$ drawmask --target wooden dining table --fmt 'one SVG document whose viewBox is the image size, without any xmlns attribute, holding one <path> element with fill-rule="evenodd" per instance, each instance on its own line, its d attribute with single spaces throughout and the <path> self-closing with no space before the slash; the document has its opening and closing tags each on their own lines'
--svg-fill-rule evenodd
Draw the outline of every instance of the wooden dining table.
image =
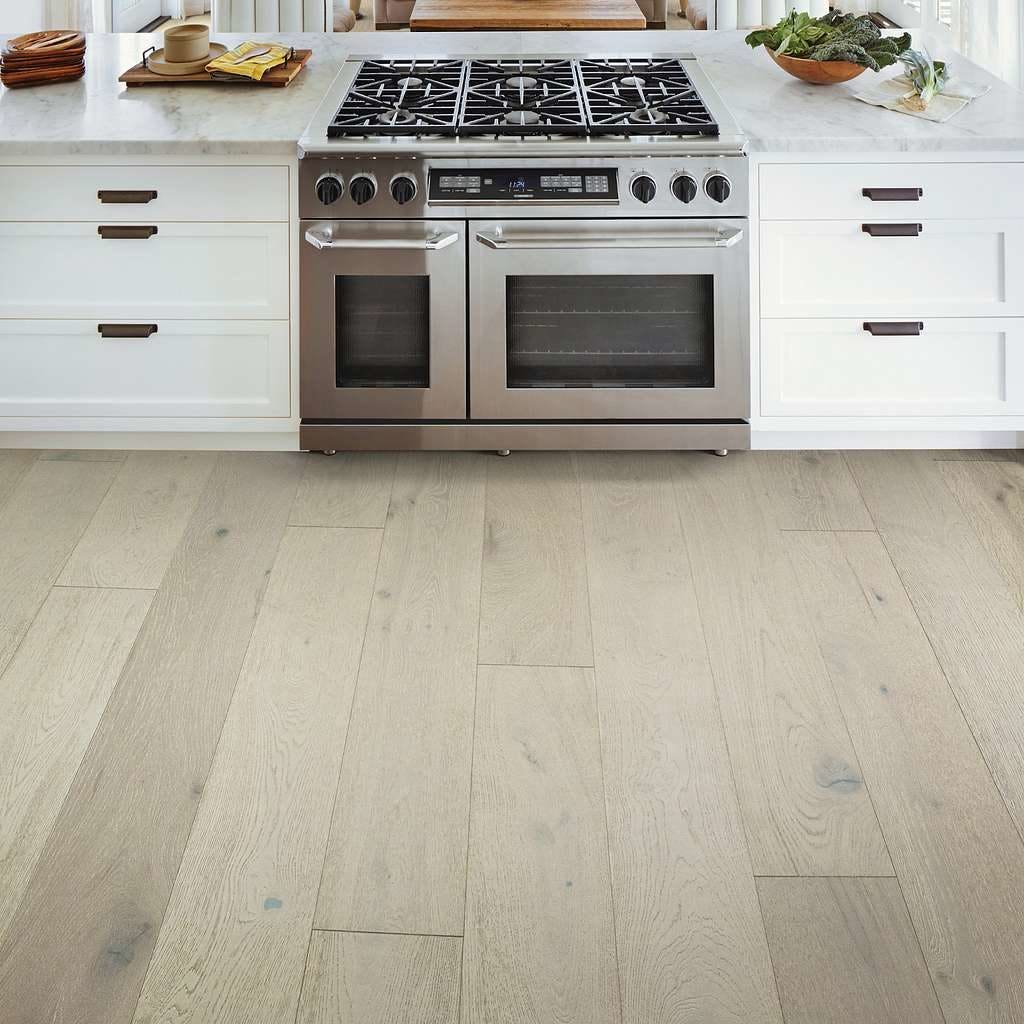
<svg viewBox="0 0 1024 1024">
<path fill-rule="evenodd" d="M 634 0 L 417 0 L 410 19 L 410 30 L 416 31 L 556 30 L 645 29 L 647 20 Z"/>
</svg>

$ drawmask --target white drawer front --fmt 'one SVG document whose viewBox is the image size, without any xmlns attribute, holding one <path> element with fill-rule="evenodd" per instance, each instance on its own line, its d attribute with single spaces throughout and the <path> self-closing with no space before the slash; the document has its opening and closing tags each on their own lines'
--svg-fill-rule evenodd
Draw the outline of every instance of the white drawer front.
<svg viewBox="0 0 1024 1024">
<path fill-rule="evenodd" d="M 102 238 L 96 224 L 0 223 L 0 317 L 117 317 L 145 320 L 161 317 L 200 318 L 282 319 L 288 318 L 288 224 L 155 224 L 143 220 L 142 225 L 157 227 L 157 233 L 149 238 Z"/>
<path fill-rule="evenodd" d="M 767 416 L 1003 416 L 1024 414 L 1024 319 L 926 320 L 920 336 L 876 337 L 865 331 L 863 321 L 838 319 L 762 321 L 761 334 L 762 413 Z"/>
<path fill-rule="evenodd" d="M 90 221 L 102 223 L 180 221 L 288 221 L 288 169 L 284 167 L 208 166 L 200 167 L 120 166 L 49 167 L 45 166 L 0 166 L 0 221 Z"/>
<path fill-rule="evenodd" d="M 972 218 L 1024 217 L 1024 192 L 1018 187 L 1024 168 L 1023 164 L 827 164 L 762 165 L 759 175 L 760 219 L 825 219 L 908 220 L 960 218 L 967 210 Z M 923 193 L 914 201 L 889 201 L 878 189 L 909 189 Z M 864 189 L 875 190 L 875 200 L 863 194 Z"/>
<path fill-rule="evenodd" d="M 1024 221 L 922 221 L 919 237 L 871 237 L 860 221 L 778 221 L 761 225 L 761 312 L 766 317 L 823 316 L 853 316 L 857 317 L 996 316 L 1024 314 Z"/>
<path fill-rule="evenodd" d="M 195 321 L 157 321 L 157 331 L 147 338 L 114 339 L 100 337 L 97 321 L 7 321 L 0 321 L 0 416 L 267 417 L 289 416 L 289 330 L 287 322 Z"/>
</svg>

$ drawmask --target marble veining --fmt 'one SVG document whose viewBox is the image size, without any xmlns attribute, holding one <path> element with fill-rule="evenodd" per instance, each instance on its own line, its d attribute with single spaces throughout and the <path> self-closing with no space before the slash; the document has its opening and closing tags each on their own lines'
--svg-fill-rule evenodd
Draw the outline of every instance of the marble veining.
<svg viewBox="0 0 1024 1024">
<path fill-rule="evenodd" d="M 712 81 L 749 139 L 752 153 L 1024 152 L 1024 95 L 962 58 L 952 58 L 956 72 L 967 78 L 994 83 L 994 89 L 946 124 L 938 125 L 863 104 L 853 97 L 858 83 L 828 87 L 808 86 L 787 76 L 763 54 L 745 47 L 742 32 L 650 32 L 419 33 L 278 34 L 272 37 L 315 52 L 305 72 L 287 89 L 258 89 L 246 86 L 173 86 L 128 90 L 116 81 L 122 71 L 137 62 L 152 36 L 107 34 L 89 36 L 86 76 L 79 82 L 17 90 L 0 89 L 0 158 L 41 156 L 295 154 L 296 143 L 348 55 L 575 53 L 579 54 L 669 52 L 682 46 L 697 54 Z M 252 36 L 215 34 L 228 45 Z"/>
</svg>

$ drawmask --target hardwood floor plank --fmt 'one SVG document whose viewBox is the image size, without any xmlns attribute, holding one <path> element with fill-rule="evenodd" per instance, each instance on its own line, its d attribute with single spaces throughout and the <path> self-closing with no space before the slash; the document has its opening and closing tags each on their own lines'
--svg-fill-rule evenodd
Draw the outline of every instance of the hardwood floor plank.
<svg viewBox="0 0 1024 1024">
<path fill-rule="evenodd" d="M 993 564 L 1000 573 L 1012 592 L 1019 608 L 1024 609 L 1024 465 L 1010 462 L 958 462 L 946 461 L 939 466 L 943 480 L 952 492 Z"/>
<path fill-rule="evenodd" d="M 888 875 L 892 869 L 858 763 L 817 646 L 807 627 L 807 613 L 767 496 L 761 456 L 739 453 L 721 461 L 694 456 L 676 460 L 675 484 L 683 529 L 693 566 L 696 588 L 755 875 Z"/>
<path fill-rule="evenodd" d="M 787 1024 L 849 1024 L 855 1020 L 877 1024 L 944 1024 L 896 879 L 885 878 L 761 878 L 757 883 L 771 952 Z"/>
<path fill-rule="evenodd" d="M 136 1024 L 217 1020 L 264 1024 L 294 1020 L 329 829 L 329 813 L 335 793 L 380 544 L 379 531 L 290 528 L 282 541 L 164 920 L 135 1015 Z"/>
<path fill-rule="evenodd" d="M 29 450 L 0 450 L 0 509 L 4 505 L 22 478 L 36 460 L 37 452 Z"/>
<path fill-rule="evenodd" d="M 313 932 L 297 1024 L 456 1024 L 458 1012 L 461 939 L 452 937 Z"/>
<path fill-rule="evenodd" d="M 463 929 L 472 723 L 475 683 L 484 504 L 485 457 L 474 454 L 411 454 L 399 458 L 367 632 L 316 917 L 317 928 L 458 935 Z"/>
<path fill-rule="evenodd" d="M 44 849 L 18 912 L 0 948 L 0 1019 L 9 1024 L 72 1020 L 77 1024 L 122 1024 L 131 1018 L 193 819 L 298 481 L 301 459 L 290 454 L 223 454 L 219 461 L 153 604 Z M 101 464 L 38 464 L 49 471 L 96 471 Z"/>
<path fill-rule="evenodd" d="M 128 456 L 88 528 L 73 552 L 58 580 L 58 585 L 157 589 L 214 466 L 216 455 L 211 452 L 135 452 Z"/>
<path fill-rule="evenodd" d="M 479 671 L 474 751 L 469 866 L 463 964 L 462 1024 L 531 1024 L 536 1021 L 557 1021 L 561 1024 L 619 1024 L 620 1013 L 599 736 L 592 671 L 582 668 L 481 667 Z"/>
<path fill-rule="evenodd" d="M 69 555 L 88 525 L 117 472 L 117 463 L 59 463 L 35 461 L 23 476 L 0 511 L 0 673 L 4 670 L 43 603 Z"/>
<path fill-rule="evenodd" d="M 810 625 L 816 633 L 838 693 L 947 1023 L 1024 1020 L 1024 879 L 1021 874 L 1024 848 L 881 540 L 873 534 L 791 535 L 786 538 L 810 611 Z"/>
<path fill-rule="evenodd" d="M 929 453 L 933 460 L 941 462 L 959 461 L 974 462 L 1020 462 L 1024 457 L 1024 449 L 981 449 L 951 450 L 936 450 Z"/>
<path fill-rule="evenodd" d="M 931 459 L 907 452 L 851 454 L 849 461 L 889 553 L 1017 827 L 1024 834 L 1024 720 L 1024 613 L 943 479 L 942 467 Z"/>
<path fill-rule="evenodd" d="M 492 459 L 488 466 L 479 657 L 481 663 L 569 666 L 593 665 L 579 492 L 571 454 L 560 452 L 526 452 L 509 459 Z"/>
<path fill-rule="evenodd" d="M 148 592 L 53 589 L 0 681 L 0 879 L 0 937 L 6 931 L 25 890 L 31 874 L 148 609 L 152 595 Z"/>
<path fill-rule="evenodd" d="M 874 525 L 841 452 L 766 452 L 755 457 L 764 464 L 763 480 L 768 490 L 768 496 L 777 526 L 784 530 L 874 530 Z"/>
<path fill-rule="evenodd" d="M 624 1024 L 673 1024 L 690 1020 L 716 1024 L 759 1024 L 781 1020 L 750 864 L 686 552 L 673 493 L 672 466 L 678 455 L 578 455 L 581 481 L 616 922 Z"/>
<path fill-rule="evenodd" d="M 75 449 L 73 450 L 43 450 L 38 452 L 38 459 L 42 461 L 85 462 L 123 462 L 128 455 L 129 451 L 119 450 L 95 449 Z"/>
<path fill-rule="evenodd" d="M 292 525 L 328 527 L 384 527 L 394 478 L 397 455 L 392 453 L 354 452 L 341 453 L 329 458 L 312 454 L 305 457 L 305 470 L 289 520 Z"/>
</svg>

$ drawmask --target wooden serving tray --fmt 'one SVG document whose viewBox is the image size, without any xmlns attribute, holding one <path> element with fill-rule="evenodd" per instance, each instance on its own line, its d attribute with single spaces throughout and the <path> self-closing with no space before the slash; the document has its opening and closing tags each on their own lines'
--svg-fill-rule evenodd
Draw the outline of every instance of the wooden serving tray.
<svg viewBox="0 0 1024 1024">
<path fill-rule="evenodd" d="M 224 85 L 230 88 L 241 83 L 261 87 L 285 87 L 291 83 L 310 59 L 313 51 L 308 49 L 293 49 L 291 55 L 286 63 L 278 66 L 265 73 L 261 80 L 257 81 L 240 76 L 232 79 L 215 78 L 206 70 L 190 75 L 168 76 L 154 73 L 146 65 L 145 60 L 129 69 L 120 76 L 118 80 L 130 87 L 139 86 L 160 86 L 198 83 Z"/>
</svg>

